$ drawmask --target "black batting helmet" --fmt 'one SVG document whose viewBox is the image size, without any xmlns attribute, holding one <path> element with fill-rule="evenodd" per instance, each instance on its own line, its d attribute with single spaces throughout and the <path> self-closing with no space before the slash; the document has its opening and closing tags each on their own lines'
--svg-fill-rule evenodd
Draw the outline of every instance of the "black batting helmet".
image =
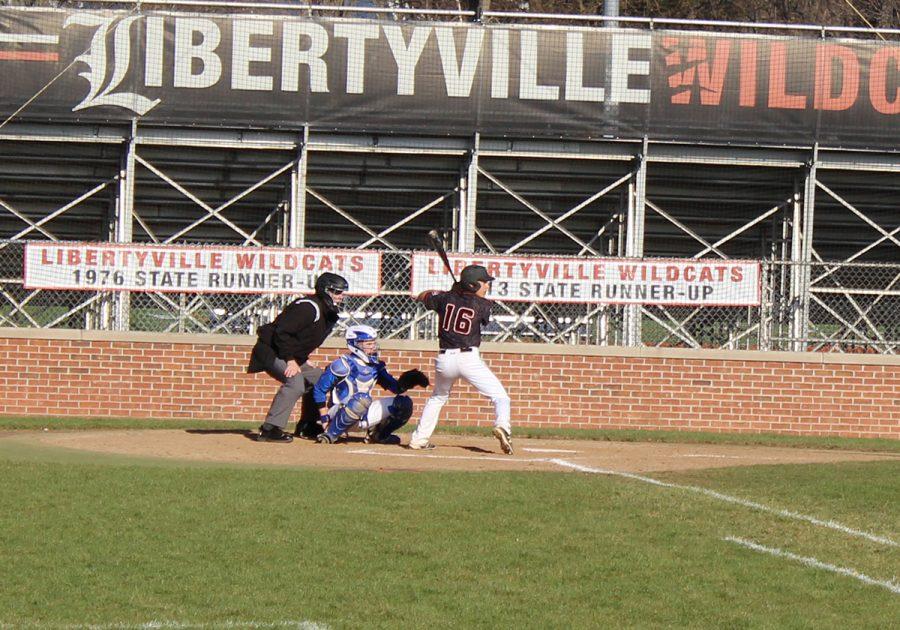
<svg viewBox="0 0 900 630">
<path fill-rule="evenodd" d="M 469 265 L 462 270 L 460 274 L 460 282 L 465 289 L 473 292 L 478 290 L 481 282 L 490 282 L 496 279 L 488 274 L 486 267 L 479 265 Z"/>
</svg>

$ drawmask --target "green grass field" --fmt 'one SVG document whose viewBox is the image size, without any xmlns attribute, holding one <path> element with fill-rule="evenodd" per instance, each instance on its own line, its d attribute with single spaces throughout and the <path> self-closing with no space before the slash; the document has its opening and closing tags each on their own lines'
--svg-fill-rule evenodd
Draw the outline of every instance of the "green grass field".
<svg viewBox="0 0 900 630">
<path fill-rule="evenodd" d="M 83 627 L 576 628 L 888 628 L 898 626 L 900 610 L 900 458 L 889 462 L 732 468 L 650 476 L 679 487 L 660 487 L 634 479 L 577 473 L 402 473 L 151 464 L 50 450 L 0 447 L 0 627 Z M 681 487 L 705 488 L 888 538 L 883 544 L 827 527 L 722 501 Z M 734 537 L 854 571 L 884 584 L 879 585 L 743 547 L 725 538 Z"/>
</svg>

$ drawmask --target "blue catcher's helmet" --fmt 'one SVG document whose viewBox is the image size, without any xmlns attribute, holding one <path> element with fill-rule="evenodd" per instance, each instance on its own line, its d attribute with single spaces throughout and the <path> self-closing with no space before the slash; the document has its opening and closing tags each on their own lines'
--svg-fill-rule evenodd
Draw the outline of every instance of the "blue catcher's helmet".
<svg viewBox="0 0 900 630">
<path fill-rule="evenodd" d="M 348 328 L 345 336 L 349 350 L 357 357 L 365 363 L 369 363 L 374 364 L 378 363 L 378 351 L 377 344 L 374 353 L 368 354 L 361 348 L 359 344 L 366 341 L 377 341 L 378 333 L 373 327 L 365 325 L 356 325 Z"/>
</svg>

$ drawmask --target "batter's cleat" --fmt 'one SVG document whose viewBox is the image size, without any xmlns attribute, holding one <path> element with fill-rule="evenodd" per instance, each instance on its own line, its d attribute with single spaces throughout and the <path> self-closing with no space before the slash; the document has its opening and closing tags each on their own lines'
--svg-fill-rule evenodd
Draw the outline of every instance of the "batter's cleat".
<svg viewBox="0 0 900 630">
<path fill-rule="evenodd" d="M 513 455 L 513 449 L 509 432 L 500 427 L 495 427 L 492 432 L 499 442 L 502 450 L 506 455 Z"/>
<path fill-rule="evenodd" d="M 259 430 L 259 434 L 256 439 L 261 442 L 289 443 L 293 441 L 293 437 L 277 427 L 268 428 L 268 429 L 261 426 Z"/>
<path fill-rule="evenodd" d="M 413 443 L 411 442 L 408 446 L 409 449 L 416 450 L 433 450 L 437 447 L 433 443 L 427 442 L 424 444 Z"/>
</svg>

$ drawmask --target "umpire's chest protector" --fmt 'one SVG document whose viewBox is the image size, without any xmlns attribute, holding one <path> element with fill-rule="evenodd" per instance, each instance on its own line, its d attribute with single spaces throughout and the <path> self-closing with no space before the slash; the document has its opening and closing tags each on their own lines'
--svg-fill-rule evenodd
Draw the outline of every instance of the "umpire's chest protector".
<svg viewBox="0 0 900 630">
<path fill-rule="evenodd" d="M 314 296 L 298 299 L 291 303 L 275 320 L 275 333 L 273 337 L 273 347 L 278 357 L 284 360 L 294 359 L 299 363 L 303 363 L 324 341 L 332 331 L 338 319 L 337 311 Z"/>
</svg>

